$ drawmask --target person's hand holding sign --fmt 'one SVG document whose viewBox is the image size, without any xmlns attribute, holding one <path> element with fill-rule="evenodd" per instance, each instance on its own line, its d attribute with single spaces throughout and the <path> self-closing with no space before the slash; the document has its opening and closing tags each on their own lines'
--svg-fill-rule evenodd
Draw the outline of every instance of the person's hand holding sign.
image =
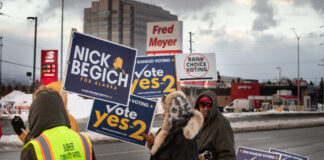
<svg viewBox="0 0 324 160">
<path fill-rule="evenodd" d="M 144 137 L 147 142 L 147 146 L 150 150 L 154 144 L 154 136 L 151 132 L 149 135 L 144 133 L 142 136 Z"/>
</svg>

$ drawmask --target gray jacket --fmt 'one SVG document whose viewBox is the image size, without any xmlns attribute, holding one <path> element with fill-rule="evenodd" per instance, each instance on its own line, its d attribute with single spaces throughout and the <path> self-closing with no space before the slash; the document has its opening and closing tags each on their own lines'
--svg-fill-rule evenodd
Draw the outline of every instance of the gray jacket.
<svg viewBox="0 0 324 160">
<path fill-rule="evenodd" d="M 229 122 L 222 114 L 218 109 L 217 98 L 216 100 L 216 95 L 212 90 L 208 90 L 201 93 L 198 97 L 195 103 L 195 108 L 199 110 L 197 103 L 199 99 L 202 95 L 206 95 L 210 97 L 213 101 L 212 110 L 208 118 L 205 119 L 200 138 L 198 139 L 198 143 L 199 153 L 203 153 L 203 152 L 207 151 L 211 152 L 213 157 L 212 160 L 235 160 L 236 158 L 234 146 L 235 145 L 233 131 Z"/>
</svg>

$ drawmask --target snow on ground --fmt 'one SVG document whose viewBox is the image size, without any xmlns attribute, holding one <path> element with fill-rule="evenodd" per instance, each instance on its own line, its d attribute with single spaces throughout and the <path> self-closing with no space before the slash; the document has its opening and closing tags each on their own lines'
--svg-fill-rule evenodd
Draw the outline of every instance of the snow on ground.
<svg viewBox="0 0 324 160">
<path fill-rule="evenodd" d="M 13 91 L 9 94 L 4 97 L 0 100 L 0 103 L 4 103 L 4 104 L 9 101 L 15 101 L 15 103 L 21 103 L 25 102 L 27 104 L 31 104 L 32 102 L 32 94 L 26 94 L 23 92 L 16 90 Z"/>
<path fill-rule="evenodd" d="M 83 120 L 88 118 L 90 114 L 93 103 L 93 99 L 88 99 L 81 97 L 76 94 L 70 93 L 68 93 L 68 107 L 67 105 L 70 114 L 77 120 Z M 27 94 L 20 91 L 13 90 L 10 94 L 9 94 L 1 99 L 0 103 L 5 104 L 9 101 L 14 101 L 16 105 L 25 102 L 25 104 L 30 105 L 32 102 L 32 94 Z M 158 104 L 158 112 L 156 113 L 162 113 L 162 106 Z M 22 115 L 23 119 L 23 120 L 27 120 L 26 115 Z"/>
<path fill-rule="evenodd" d="M 324 118 L 309 118 L 305 119 L 301 118 L 299 119 L 278 120 L 264 121 L 260 120 L 256 121 L 243 121 L 230 123 L 235 133 L 236 132 L 251 131 L 260 130 L 278 129 L 285 128 L 290 128 L 312 126 L 324 125 Z M 69 111 L 78 121 L 88 119 L 93 103 L 93 99 L 86 99 L 75 94 L 68 94 L 68 107 Z M 16 135 L 3 135 L 0 139 L 0 150 L 16 150 L 22 148 L 23 144 Z M 26 94 L 22 92 L 18 91 L 14 91 L 9 94 L 0 100 L 1 103 L 6 103 L 6 101 L 15 101 L 16 103 L 20 103 L 26 101 L 26 103 L 31 104 L 32 100 L 32 94 Z M 228 118 L 237 118 L 249 116 L 279 114 L 310 113 L 315 113 L 313 112 L 279 112 L 272 110 L 265 112 L 259 112 L 237 113 L 227 113 L 223 115 Z M 101 142 L 106 142 L 106 143 L 118 141 L 117 139 L 89 131 L 85 132 L 82 132 L 90 138 L 92 142 L 96 143 Z M 23 121 L 27 121 L 28 114 L 26 113 L 20 116 L 25 120 Z M 158 114 L 162 114 L 163 110 L 160 104 L 158 107 Z M 152 133 L 156 133 L 159 128 L 152 128 L 151 131 Z"/>
<path fill-rule="evenodd" d="M 312 119 L 303 119 L 283 120 L 261 121 L 246 121 L 230 123 L 235 133 L 236 132 L 252 131 L 259 130 L 268 130 L 277 129 L 302 127 L 306 127 L 324 125 L 324 118 L 316 118 Z M 5 135 L 0 138 L 0 151 L 7 150 L 16 150 L 22 147 L 23 145 L 24 144 L 20 141 L 16 135 Z M 93 143 L 103 142 L 108 143 L 109 143 L 120 141 L 114 138 L 93 132 L 89 131 L 85 131 L 87 132 L 81 132 L 89 137 Z M 158 130 L 159 128 L 151 128 L 151 131 L 154 135 Z"/>
<path fill-rule="evenodd" d="M 68 94 L 68 108 L 69 112 L 74 118 L 78 120 L 86 118 L 90 116 L 91 109 L 93 104 L 93 99 L 85 99 L 81 97 L 76 94 Z"/>
</svg>

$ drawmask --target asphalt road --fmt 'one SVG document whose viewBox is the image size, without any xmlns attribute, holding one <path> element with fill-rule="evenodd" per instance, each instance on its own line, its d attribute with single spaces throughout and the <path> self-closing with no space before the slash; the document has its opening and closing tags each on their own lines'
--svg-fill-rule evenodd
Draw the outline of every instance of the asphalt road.
<svg viewBox="0 0 324 160">
<path fill-rule="evenodd" d="M 289 129 L 283 130 L 265 131 L 257 132 L 235 133 L 235 148 L 237 149 L 238 146 L 243 146 L 257 149 L 266 151 L 270 148 L 274 148 L 285 151 L 309 157 L 310 160 L 319 160 L 323 159 L 324 155 L 324 125 L 319 127 L 305 128 Z M 132 144 L 120 142 L 121 143 L 101 144 L 94 144 L 94 149 L 98 160 L 107 160 L 111 159 L 116 160 L 142 160 L 149 159 L 149 150 L 145 147 L 137 146 Z M 9 151 L 5 152 L 0 152 L 0 160 L 6 160 L 19 159 L 19 151 Z"/>
<path fill-rule="evenodd" d="M 2 134 L 5 135 L 11 135 L 15 134 L 15 133 L 13 129 L 11 124 L 9 123 L 11 123 L 11 119 L 7 118 L 5 119 L 1 119 L 0 117 L 0 123 L 2 126 Z M 163 117 L 159 116 L 156 116 L 152 127 L 158 127 L 162 126 L 163 121 Z M 79 122 L 78 124 L 79 128 L 79 131 L 86 131 L 87 126 L 87 122 Z M 29 124 L 27 123 L 25 123 L 26 128 L 29 128 Z"/>
</svg>

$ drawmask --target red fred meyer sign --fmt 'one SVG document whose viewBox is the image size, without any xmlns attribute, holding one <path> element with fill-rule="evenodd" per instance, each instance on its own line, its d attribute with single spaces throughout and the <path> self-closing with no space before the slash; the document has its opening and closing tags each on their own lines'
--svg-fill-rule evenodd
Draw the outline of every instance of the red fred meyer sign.
<svg viewBox="0 0 324 160">
<path fill-rule="evenodd" d="M 42 50 L 41 53 L 41 84 L 46 85 L 52 82 L 58 81 L 57 80 L 57 79 L 58 73 L 57 75 L 58 69 L 58 61 L 57 63 L 58 50 Z"/>
<path fill-rule="evenodd" d="M 180 21 L 166 21 L 162 22 L 153 22 L 147 23 L 147 42 L 146 46 L 147 52 L 146 50 L 147 55 L 166 54 L 182 53 L 182 22 Z"/>
<path fill-rule="evenodd" d="M 231 100 L 233 100 L 241 98 L 246 99 L 250 96 L 254 95 L 255 96 L 259 96 L 260 94 L 260 84 L 258 83 L 231 83 Z"/>
</svg>

